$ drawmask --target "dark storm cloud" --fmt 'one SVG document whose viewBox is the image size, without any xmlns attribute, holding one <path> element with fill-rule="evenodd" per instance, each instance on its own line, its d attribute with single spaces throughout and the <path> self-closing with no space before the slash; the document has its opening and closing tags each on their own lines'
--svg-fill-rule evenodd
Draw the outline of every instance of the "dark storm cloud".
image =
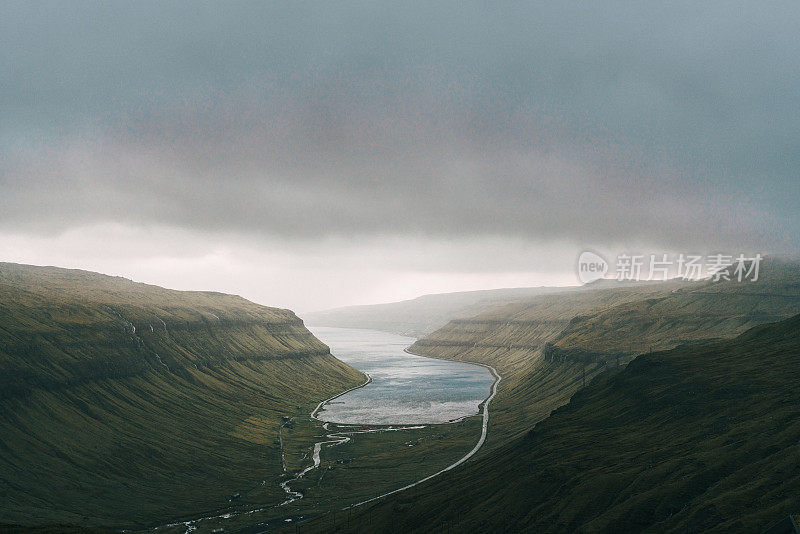
<svg viewBox="0 0 800 534">
<path fill-rule="evenodd" d="M 796 30 L 800 11 L 794 3 L 687 3 L 656 7 L 639 3 L 607 2 L 569 7 L 562 4 L 386 3 L 138 3 L 6 3 L 0 23 L 0 151 L 0 225 L 7 230 L 35 232 L 112 220 L 133 225 L 161 224 L 205 230 L 296 237 L 393 234 L 565 239 L 585 243 L 651 242 L 671 246 L 739 244 L 789 250 L 800 228 L 796 210 L 800 164 L 800 42 Z"/>
</svg>

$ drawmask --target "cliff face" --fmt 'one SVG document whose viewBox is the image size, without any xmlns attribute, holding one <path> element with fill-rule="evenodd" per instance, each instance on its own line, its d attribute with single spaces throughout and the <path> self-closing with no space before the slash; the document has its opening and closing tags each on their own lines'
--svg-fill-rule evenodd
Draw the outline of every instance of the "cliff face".
<svg viewBox="0 0 800 534">
<path fill-rule="evenodd" d="M 575 318 L 553 339 L 548 352 L 554 358 L 568 358 L 572 355 L 577 358 L 605 361 L 649 351 L 668 349 L 680 344 L 694 343 L 711 339 L 732 337 L 760 324 L 782 320 L 800 312 L 800 262 L 768 257 L 761 266 L 759 279 L 754 282 L 725 281 L 696 283 L 675 289 L 663 295 L 640 299 L 594 310 Z"/>
<path fill-rule="evenodd" d="M 0 264 L 0 383 L 4 396 L 20 394 L 33 387 L 52 387 L 112 377 L 134 376 L 150 370 L 168 370 L 174 373 L 235 361 L 284 358 L 329 354 L 328 348 L 306 330 L 301 320 L 291 311 L 260 306 L 236 296 L 207 292 L 179 292 L 82 271 Z"/>
<path fill-rule="evenodd" d="M 500 365 L 523 357 L 498 357 L 496 351 L 509 352 L 525 351 L 529 356 L 543 348 L 544 343 L 568 326 L 576 316 L 590 311 L 644 298 L 663 295 L 686 284 L 679 282 L 669 283 L 607 287 L 603 286 L 567 290 L 551 294 L 538 296 L 490 310 L 470 318 L 453 320 L 444 327 L 417 341 L 413 346 L 415 351 L 443 357 L 460 357 L 491 364 L 492 360 Z"/>
<path fill-rule="evenodd" d="M 600 308 L 638 299 L 663 295 L 684 284 L 680 281 L 661 284 L 639 285 L 633 284 L 609 287 L 604 284 L 589 288 L 540 296 L 485 312 L 467 320 L 455 320 L 428 336 L 417 341 L 411 348 L 412 352 L 432 357 L 477 362 L 493 366 L 503 377 L 493 404 L 487 450 L 499 446 L 547 416 L 552 410 L 568 402 L 570 396 L 605 367 L 594 363 L 587 364 L 575 359 L 556 362 L 544 358 L 545 349 L 552 340 L 567 327 L 575 316 Z"/>
<path fill-rule="evenodd" d="M 493 429 L 486 444 L 492 448 L 547 416 L 552 410 L 566 403 L 571 395 L 599 373 L 625 364 L 638 354 L 718 338 L 729 338 L 757 325 L 786 318 L 800 312 L 800 262 L 770 258 L 763 261 L 758 282 L 690 282 L 674 281 L 645 285 L 590 286 L 580 290 L 539 296 L 490 310 L 468 319 L 453 320 L 444 327 L 417 341 L 411 348 L 412 352 L 433 357 L 478 362 L 494 366 L 504 377 L 491 410 L 497 415 L 490 423 Z"/>
<path fill-rule="evenodd" d="M 230 495 L 267 480 L 257 499 L 264 503 L 283 498 L 275 478 L 281 473 L 280 447 L 274 444 L 282 417 L 303 414 L 322 399 L 361 382 L 364 375 L 330 356 L 328 347 L 314 337 L 292 311 L 260 306 L 236 296 L 205 292 L 180 292 L 83 271 L 0 264 L 0 483 L 0 519 L 22 523 L 65 522 L 113 526 L 152 525 L 189 514 L 212 510 L 226 503 Z"/>
<path fill-rule="evenodd" d="M 784 321 L 756 327 L 733 339 L 687 345 L 667 351 L 639 355 L 629 366 L 604 373 L 527 434 L 510 442 L 507 446 L 418 487 L 414 492 L 404 492 L 359 511 L 336 532 L 355 532 L 369 524 L 374 531 L 441 532 L 443 523 L 460 532 L 764 532 L 770 525 L 800 507 L 800 411 L 796 399 L 800 391 L 800 315 Z M 310 532 L 330 532 L 324 527 Z"/>
</svg>

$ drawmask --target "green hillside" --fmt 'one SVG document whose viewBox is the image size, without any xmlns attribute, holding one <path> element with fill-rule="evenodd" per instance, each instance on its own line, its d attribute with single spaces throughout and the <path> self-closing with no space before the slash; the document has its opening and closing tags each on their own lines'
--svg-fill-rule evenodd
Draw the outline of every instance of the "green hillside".
<svg viewBox="0 0 800 534">
<path fill-rule="evenodd" d="M 320 400 L 361 382 L 364 375 L 335 359 L 291 311 L 264 307 L 236 296 L 207 292 L 180 292 L 83 271 L 5 264 L 0 264 L 0 470 L 0 523 L 38 524 L 65 523 L 89 526 L 133 527 L 150 526 L 248 503 L 273 504 L 285 497 L 277 482 L 282 471 L 280 446 L 275 443 L 283 416 L 305 415 Z"/>
<path fill-rule="evenodd" d="M 800 265 L 795 261 L 777 258 L 767 258 L 761 266 L 759 279 L 755 282 L 720 281 L 679 288 L 664 296 L 624 303 L 577 317 L 554 339 L 545 352 L 551 358 L 566 358 L 589 360 L 606 360 L 621 355 L 630 356 L 640 352 L 670 348 L 677 344 L 730 336 L 762 323 L 780 320 L 800 310 Z"/>
<path fill-rule="evenodd" d="M 526 435 L 500 449 L 419 488 L 358 509 L 347 522 L 341 520 L 335 530 L 319 521 L 304 525 L 304 532 L 424 532 L 710 532 L 761 532 L 777 520 L 800 509 L 800 366 L 800 315 L 781 322 L 754 327 L 735 339 L 700 343 L 639 356 L 626 367 L 604 373 Z"/>
<path fill-rule="evenodd" d="M 624 364 L 640 352 L 670 348 L 686 342 L 732 337 L 755 325 L 789 317 L 800 312 L 800 261 L 768 258 L 761 267 L 761 276 L 757 282 L 687 282 L 676 280 L 653 284 L 619 284 L 595 283 L 581 290 L 539 296 L 488 311 L 471 318 L 451 321 L 446 326 L 419 340 L 411 348 L 412 352 L 433 357 L 478 362 L 494 366 L 503 377 L 492 410 L 487 448 L 501 445 L 510 438 L 523 432 L 568 401 L 572 394 L 599 373 Z"/>
<path fill-rule="evenodd" d="M 544 345 L 553 339 L 570 324 L 571 319 L 580 314 L 626 302 L 668 295 L 672 290 L 686 286 L 682 281 L 645 285 L 629 284 L 621 287 L 600 283 L 581 291 L 570 291 L 541 296 L 495 309 L 468 319 L 455 320 L 412 345 L 411 351 L 425 356 L 481 363 L 495 367 L 503 378 L 492 406 L 487 449 L 501 445 L 507 440 L 528 430 L 533 424 L 547 416 L 553 409 L 566 403 L 570 397 L 584 382 L 603 370 L 604 366 L 595 363 L 585 364 L 575 361 L 546 361 L 543 356 Z"/>
</svg>

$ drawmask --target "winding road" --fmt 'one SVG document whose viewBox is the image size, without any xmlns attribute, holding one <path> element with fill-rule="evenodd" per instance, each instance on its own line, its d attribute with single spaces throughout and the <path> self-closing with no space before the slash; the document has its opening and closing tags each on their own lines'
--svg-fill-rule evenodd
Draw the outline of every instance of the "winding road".
<svg viewBox="0 0 800 534">
<path fill-rule="evenodd" d="M 319 467 L 321 463 L 320 453 L 323 445 L 334 446 L 343 444 L 352 440 L 351 436 L 357 434 L 377 433 L 407 430 L 420 429 L 425 428 L 425 425 L 416 425 L 412 426 L 406 425 L 393 426 L 383 428 L 377 428 L 364 430 L 344 431 L 339 431 L 325 435 L 325 437 L 330 439 L 315 443 L 312 456 L 312 464 L 301 471 L 293 478 L 285 481 L 280 484 L 289 497 L 286 501 L 282 502 L 280 506 L 283 506 L 302 498 L 302 494 L 291 489 L 289 484 L 303 477 L 309 472 Z M 317 416 L 319 411 L 325 404 L 350 392 L 368 385 L 372 380 L 371 376 L 366 372 L 367 380 L 362 384 L 349 389 L 320 402 L 310 414 L 311 419 L 319 420 Z M 323 429 L 327 431 L 330 423 L 326 422 L 323 425 Z M 284 463 L 284 471 L 286 471 L 285 462 Z"/>
<path fill-rule="evenodd" d="M 502 378 L 492 366 L 471 362 L 464 362 L 481 366 L 488 369 L 495 379 L 492 385 L 490 394 L 482 404 L 482 429 L 481 436 L 472 450 L 455 462 L 435 473 L 407 485 L 351 505 L 342 509 L 346 509 L 363 505 L 377 500 L 409 489 L 434 478 L 459 466 L 475 455 L 484 444 L 488 433 L 489 413 L 489 406 L 496 394 L 498 386 Z M 424 428 L 425 424 L 420 426 L 403 426 L 347 432 L 338 432 L 325 435 L 330 440 L 318 442 L 314 445 L 313 465 L 306 468 L 294 478 L 281 484 L 283 488 L 291 497 L 282 504 L 287 504 L 303 496 L 298 492 L 294 492 L 287 484 L 300 478 L 320 465 L 320 454 L 322 446 L 326 444 L 338 445 L 348 442 L 353 434 L 404 430 Z M 372 381 L 368 374 L 368 379 L 362 384 L 332 397 L 321 402 L 317 406 L 310 414 L 312 419 L 318 419 L 317 415 L 320 409 L 327 403 L 351 391 L 365 386 Z M 328 422 L 322 427 L 327 430 Z"/>
<path fill-rule="evenodd" d="M 433 474 L 407 485 L 346 507 L 344 509 L 360 506 L 397 493 L 407 490 L 436 477 L 459 466 L 475 455 L 485 442 L 488 430 L 489 416 L 489 404 L 496 394 L 501 377 L 493 367 L 484 364 L 469 362 L 464 362 L 484 367 L 490 370 L 495 379 L 491 389 L 491 393 L 483 403 L 482 408 L 483 421 L 482 422 L 482 432 L 480 437 L 473 449 L 464 456 L 454 463 Z"/>
<path fill-rule="evenodd" d="M 268 506 L 242 511 L 235 511 L 167 524 L 155 528 L 154 530 L 181 525 L 185 525 L 187 534 L 197 529 L 197 523 L 213 519 L 228 519 L 236 516 L 249 515 L 279 506 L 284 506 L 303 497 L 302 493 L 292 490 L 289 484 L 303 477 L 311 471 L 319 467 L 321 463 L 320 455 L 323 445 L 334 446 L 349 442 L 352 435 L 368 433 L 387 432 L 425 428 L 426 425 L 394 425 L 382 428 L 374 428 L 365 430 L 339 431 L 324 435 L 327 439 L 314 444 L 311 465 L 305 468 L 292 478 L 280 483 L 281 488 L 287 493 L 288 498 L 280 504 Z M 432 479 L 461 465 L 475 455 L 484 444 L 488 433 L 489 413 L 489 406 L 497 392 L 498 385 L 502 378 L 492 366 L 473 362 L 463 362 L 481 366 L 488 369 L 495 379 L 491 387 L 490 394 L 482 403 L 482 428 L 481 435 L 473 449 L 458 460 L 433 474 L 399 488 L 359 502 L 343 508 L 347 509 L 363 505 L 394 494 L 407 490 Z M 319 420 L 318 413 L 325 404 L 350 392 L 368 385 L 373 379 L 366 373 L 367 378 L 365 382 L 320 402 L 310 414 L 311 419 Z M 284 471 L 286 471 L 285 459 L 283 455 L 282 435 L 281 440 L 281 455 Z M 323 427 L 327 432 L 329 423 L 325 422 Z"/>
</svg>

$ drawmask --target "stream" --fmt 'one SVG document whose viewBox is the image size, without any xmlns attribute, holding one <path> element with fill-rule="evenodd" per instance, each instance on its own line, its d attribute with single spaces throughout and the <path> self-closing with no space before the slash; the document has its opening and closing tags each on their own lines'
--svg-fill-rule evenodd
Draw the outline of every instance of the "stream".
<svg viewBox="0 0 800 534">
<path fill-rule="evenodd" d="M 494 395 L 499 377 L 493 369 L 475 364 L 427 358 L 409 353 L 405 349 L 414 342 L 413 338 L 379 331 L 325 327 L 308 327 L 316 337 L 328 344 L 334 356 L 367 374 L 365 383 L 319 403 L 310 416 L 325 422 L 323 427 L 327 432 L 330 422 L 342 425 L 380 425 L 380 428 L 329 433 L 324 441 L 317 442 L 313 447 L 312 465 L 305 468 L 294 477 L 280 484 L 288 498 L 280 505 L 285 505 L 302 498 L 302 494 L 291 489 L 290 484 L 319 467 L 322 447 L 340 445 L 349 441 L 353 435 L 424 428 L 428 424 L 456 422 L 466 417 L 478 414 L 484 401 Z M 485 406 L 483 432 L 478 444 L 469 454 L 439 473 L 455 467 L 476 453 L 485 439 L 488 422 L 488 410 Z"/>
<path fill-rule="evenodd" d="M 323 422 L 325 439 L 315 443 L 311 451 L 311 464 L 293 475 L 287 470 L 283 453 L 283 425 L 279 433 L 284 473 L 291 476 L 279 484 L 286 494 L 286 499 L 280 503 L 249 510 L 231 512 L 163 525 L 159 528 L 185 525 L 187 533 L 194 531 L 201 522 L 247 515 L 286 505 L 303 498 L 302 493 L 293 490 L 290 485 L 321 466 L 321 454 L 324 447 L 334 447 L 348 442 L 357 434 L 389 432 L 423 428 L 427 425 L 455 422 L 480 413 L 483 417 L 482 433 L 473 449 L 456 462 L 416 482 L 353 505 L 357 506 L 412 487 L 458 466 L 476 453 L 486 440 L 489 416 L 489 403 L 496 393 L 500 377 L 493 368 L 476 364 L 427 358 L 409 353 L 404 350 L 414 342 L 414 338 L 372 330 L 319 327 L 308 327 L 313 334 L 329 346 L 334 356 L 365 373 L 368 378 L 364 383 L 319 403 L 309 416 Z M 339 430 L 331 431 L 330 424 L 340 425 Z M 358 426 L 358 429 L 348 430 L 347 425 Z"/>
</svg>

